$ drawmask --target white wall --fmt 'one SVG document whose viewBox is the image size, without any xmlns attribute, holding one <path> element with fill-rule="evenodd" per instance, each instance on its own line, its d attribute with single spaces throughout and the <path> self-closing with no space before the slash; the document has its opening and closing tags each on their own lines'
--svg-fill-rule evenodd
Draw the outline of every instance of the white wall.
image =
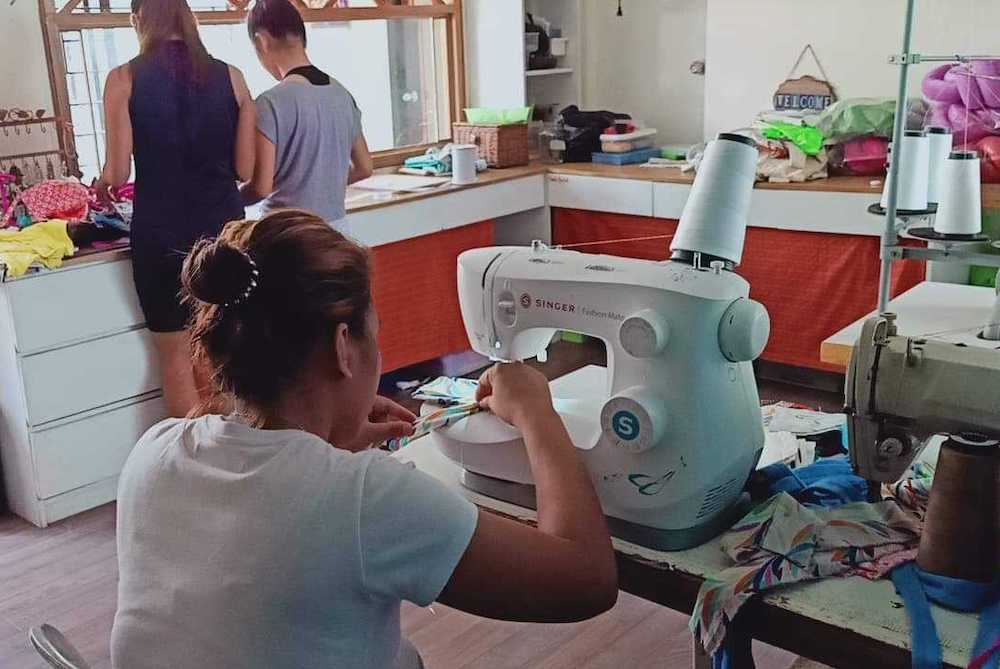
<svg viewBox="0 0 1000 669">
<path fill-rule="evenodd" d="M 704 132 L 706 136 L 747 125 L 759 111 L 771 108 L 771 97 L 806 43 L 812 43 L 840 98 L 866 96 L 896 97 L 898 70 L 886 62 L 889 55 L 900 51 L 905 0 L 707 0 L 707 69 L 705 85 Z M 918 1 L 912 49 L 926 54 L 963 53 L 1000 54 L 1000 3 L 995 0 L 922 0 Z M 930 66 L 924 65 L 911 70 L 910 95 L 919 95 L 920 81 Z M 801 74 L 818 74 L 810 63 Z"/>
<path fill-rule="evenodd" d="M 469 107 L 499 107 L 504 108 L 524 106 L 526 93 L 525 88 L 523 34 L 524 19 L 522 0 L 464 0 L 463 5 L 465 37 L 465 57 Z"/>
<path fill-rule="evenodd" d="M 599 108 L 625 112 L 660 130 L 659 140 L 665 143 L 690 143 L 702 139 L 704 77 L 691 74 L 689 68 L 692 61 L 704 58 L 705 42 L 706 0 L 624 0 L 622 17 L 616 17 L 617 3 L 610 0 L 584 0 L 584 40 L 583 101 L 587 109 Z M 758 1 L 736 0 L 755 7 Z"/>
<path fill-rule="evenodd" d="M 0 44 L 4 46 L 5 54 L 0 60 L 0 107 L 5 108 L 17 107 L 31 111 L 44 108 L 50 116 L 53 110 L 37 0 L 17 0 L 11 7 L 8 0 L 3 0 L 0 4 Z M 36 152 L 57 147 L 57 141 L 52 132 L 43 135 L 37 128 L 29 135 L 0 134 L 0 154 Z"/>
</svg>

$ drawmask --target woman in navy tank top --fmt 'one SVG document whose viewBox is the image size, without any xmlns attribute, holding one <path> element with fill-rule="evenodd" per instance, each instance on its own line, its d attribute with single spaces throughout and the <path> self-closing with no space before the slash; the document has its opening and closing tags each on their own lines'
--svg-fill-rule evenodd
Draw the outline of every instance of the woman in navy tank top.
<svg viewBox="0 0 1000 669">
<path fill-rule="evenodd" d="M 241 71 L 209 56 L 199 36 L 196 20 L 185 0 L 132 0 L 132 22 L 139 36 L 140 55 L 109 73 L 104 94 L 107 141 L 106 163 L 99 181 L 100 187 L 117 186 L 128 180 L 133 157 L 136 171 L 134 213 L 131 230 L 132 259 L 136 291 L 159 356 L 165 400 L 172 416 L 183 416 L 199 404 L 199 392 L 186 329 L 189 313 L 179 296 L 181 267 L 185 255 L 199 238 L 217 236 L 226 222 L 244 217 L 237 181 L 247 181 L 253 174 L 254 105 Z"/>
</svg>

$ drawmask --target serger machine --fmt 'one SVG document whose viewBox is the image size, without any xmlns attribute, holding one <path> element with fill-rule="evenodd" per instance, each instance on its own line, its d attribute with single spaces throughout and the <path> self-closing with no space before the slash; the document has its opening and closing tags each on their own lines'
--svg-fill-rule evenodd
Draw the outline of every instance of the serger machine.
<svg viewBox="0 0 1000 669">
<path fill-rule="evenodd" d="M 494 359 L 508 361 L 542 357 L 556 330 L 585 333 L 606 343 L 608 368 L 589 367 L 556 380 L 552 385 L 556 406 L 589 469 L 613 533 L 634 542 L 667 551 L 700 544 L 726 528 L 742 509 L 737 502 L 763 448 L 764 436 L 752 361 L 762 352 L 769 334 L 769 318 L 763 306 L 748 298 L 749 284 L 732 271 L 741 258 L 757 155 L 753 141 L 738 135 L 721 135 L 708 146 L 671 247 L 672 260 L 657 262 L 553 249 L 537 243 L 532 247 L 492 247 L 467 251 L 458 258 L 458 278 L 461 309 L 472 348 Z M 475 491 L 524 505 L 534 504 L 530 465 L 519 432 L 491 414 L 479 414 L 433 434 L 438 448 L 464 468 L 464 484 Z"/>
</svg>

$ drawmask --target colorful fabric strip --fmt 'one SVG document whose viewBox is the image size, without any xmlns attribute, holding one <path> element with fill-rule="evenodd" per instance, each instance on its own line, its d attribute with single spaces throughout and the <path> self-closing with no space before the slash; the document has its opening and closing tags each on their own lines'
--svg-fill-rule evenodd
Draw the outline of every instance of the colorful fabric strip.
<svg viewBox="0 0 1000 669">
<path fill-rule="evenodd" d="M 434 430 L 446 427 L 477 413 L 481 410 L 478 403 L 473 402 L 441 408 L 423 416 L 414 423 L 414 434 L 410 436 L 389 440 L 383 444 L 389 451 L 395 451 L 424 436 Z"/>
</svg>

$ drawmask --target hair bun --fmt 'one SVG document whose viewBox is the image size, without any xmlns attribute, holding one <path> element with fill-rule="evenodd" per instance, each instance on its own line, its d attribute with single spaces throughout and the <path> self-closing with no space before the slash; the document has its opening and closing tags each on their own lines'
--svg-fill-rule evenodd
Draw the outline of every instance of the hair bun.
<svg viewBox="0 0 1000 669">
<path fill-rule="evenodd" d="M 182 272 L 182 284 L 189 295 L 202 302 L 218 305 L 236 304 L 246 299 L 252 288 L 256 286 L 257 272 L 255 263 L 246 252 L 221 239 L 203 239 L 196 243 L 185 260 Z"/>
</svg>

